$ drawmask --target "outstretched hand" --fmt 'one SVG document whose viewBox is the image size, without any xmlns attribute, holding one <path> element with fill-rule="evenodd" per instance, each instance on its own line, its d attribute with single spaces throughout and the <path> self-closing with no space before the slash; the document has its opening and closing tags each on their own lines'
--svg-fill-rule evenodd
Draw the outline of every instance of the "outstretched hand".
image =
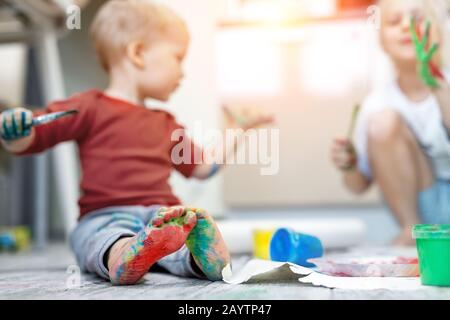
<svg viewBox="0 0 450 320">
<path fill-rule="evenodd" d="M 233 112 L 228 106 L 223 106 L 223 110 L 229 121 L 240 128 L 247 130 L 258 128 L 264 126 L 274 124 L 275 120 L 274 116 L 270 115 L 255 114 L 251 114 L 248 109 L 244 109 L 242 115 L 238 115 Z"/>
<path fill-rule="evenodd" d="M 427 20 L 425 28 L 425 32 L 423 36 L 419 26 L 414 18 L 411 18 L 410 29 L 417 56 L 419 67 L 419 72 L 422 79 L 426 85 L 434 89 L 439 88 L 440 86 L 439 81 L 445 79 L 442 73 L 437 66 L 433 63 L 433 59 L 439 48 L 439 44 L 435 43 L 430 44 L 430 39 L 431 23 Z"/>
</svg>

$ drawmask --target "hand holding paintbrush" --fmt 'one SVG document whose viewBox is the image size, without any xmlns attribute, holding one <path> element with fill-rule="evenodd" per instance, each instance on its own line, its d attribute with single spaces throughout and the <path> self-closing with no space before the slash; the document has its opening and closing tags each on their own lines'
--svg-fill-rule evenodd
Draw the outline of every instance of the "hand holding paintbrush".
<svg viewBox="0 0 450 320">
<path fill-rule="evenodd" d="M 360 108 L 359 105 L 356 105 L 353 110 L 352 117 L 348 133 L 346 138 L 335 139 L 332 146 L 331 155 L 332 161 L 340 171 L 349 171 L 353 170 L 356 166 L 357 161 L 357 157 L 353 142 L 353 137 Z"/>
<path fill-rule="evenodd" d="M 47 114 L 33 118 L 33 114 L 32 111 L 22 108 L 15 108 L 7 110 L 0 114 L 0 131 L 2 140 L 9 142 L 29 136 L 33 127 L 49 123 L 57 120 L 61 118 L 74 115 L 79 112 L 76 110 L 72 110 Z"/>
</svg>

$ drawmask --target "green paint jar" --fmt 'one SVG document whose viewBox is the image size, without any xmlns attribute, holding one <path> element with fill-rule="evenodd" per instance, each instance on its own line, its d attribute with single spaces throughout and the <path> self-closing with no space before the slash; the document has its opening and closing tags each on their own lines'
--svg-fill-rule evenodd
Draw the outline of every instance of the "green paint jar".
<svg viewBox="0 0 450 320">
<path fill-rule="evenodd" d="M 413 238 L 416 239 L 419 261 L 419 266 L 422 284 L 424 285 L 435 286 L 450 287 L 450 225 L 416 225 L 413 230 Z"/>
</svg>

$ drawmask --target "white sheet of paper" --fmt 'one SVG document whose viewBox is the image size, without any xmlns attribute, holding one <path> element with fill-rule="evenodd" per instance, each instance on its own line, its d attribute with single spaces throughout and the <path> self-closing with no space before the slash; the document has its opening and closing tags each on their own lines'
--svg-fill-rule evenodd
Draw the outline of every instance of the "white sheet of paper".
<svg viewBox="0 0 450 320">
<path fill-rule="evenodd" d="M 419 278 L 403 278 L 381 277 L 363 277 L 359 278 L 353 277 L 335 277 L 314 272 L 304 278 L 299 278 L 299 282 L 306 284 L 311 284 L 315 286 L 320 286 L 335 289 L 358 290 L 378 290 L 382 289 L 391 290 L 399 290 L 403 291 L 420 289 L 422 286 Z"/>
<path fill-rule="evenodd" d="M 287 263 L 253 259 L 248 262 L 241 270 L 225 275 L 224 282 L 236 285 L 245 283 L 255 279 L 274 280 L 280 281 L 292 279 L 294 275 L 300 275 L 305 276 L 310 274 L 314 271 L 291 263 Z"/>
<path fill-rule="evenodd" d="M 375 290 L 379 289 L 394 290 L 416 290 L 422 288 L 420 278 L 382 278 L 378 277 L 370 278 L 361 278 L 339 277 L 330 276 L 318 273 L 313 270 L 290 263 L 277 262 L 253 259 L 249 261 L 242 269 L 237 272 L 230 273 L 224 280 L 226 283 L 234 285 L 246 283 L 252 281 L 266 281 L 270 280 L 277 281 L 283 281 L 297 279 L 300 283 L 335 289 L 358 290 Z"/>
</svg>

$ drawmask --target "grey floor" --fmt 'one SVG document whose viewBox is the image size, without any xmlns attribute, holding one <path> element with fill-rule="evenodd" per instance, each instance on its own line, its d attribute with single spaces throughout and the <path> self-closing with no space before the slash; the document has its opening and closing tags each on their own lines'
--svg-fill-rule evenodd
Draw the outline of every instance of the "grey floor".
<svg viewBox="0 0 450 320">
<path fill-rule="evenodd" d="M 366 291 L 332 290 L 299 284 L 295 279 L 281 283 L 257 283 L 240 285 L 236 286 L 200 280 L 179 278 L 167 274 L 157 273 L 149 273 L 141 284 L 129 287 L 115 287 L 110 284 L 91 275 L 81 275 L 80 286 L 74 286 L 79 282 L 73 281 L 74 275 L 68 272 L 75 262 L 67 246 L 63 244 L 54 245 L 42 252 L 23 253 L 16 255 L 0 255 L 0 299 L 61 299 L 65 300 L 84 299 L 125 299 L 202 300 L 213 299 L 217 300 L 232 299 L 278 300 L 317 299 L 450 299 L 450 289 L 434 288 L 426 288 L 415 291 L 388 291 L 384 290 Z M 247 262 L 248 257 L 239 257 L 234 259 L 235 269 Z"/>
<path fill-rule="evenodd" d="M 430 287 L 414 291 L 389 291 L 385 290 L 363 291 L 335 290 L 314 287 L 300 284 L 295 279 L 281 283 L 257 283 L 234 286 L 221 283 L 213 283 L 201 280 L 180 278 L 160 273 L 149 273 L 141 284 L 130 287 L 115 287 L 108 283 L 91 275 L 82 274 L 78 277 L 69 271 L 76 267 L 75 261 L 67 245 L 63 243 L 51 245 L 48 249 L 41 251 L 34 251 L 17 254 L 0 254 L 0 299 L 176 299 L 183 300 L 187 299 L 198 300 L 214 299 L 218 300 L 227 299 L 287 299 L 429 299 L 450 299 L 450 289 L 434 288 Z M 323 218 L 340 216 L 345 217 L 360 217 L 368 226 L 367 244 L 375 246 L 387 244 L 397 231 L 395 223 L 388 213 L 382 209 L 332 209 L 328 210 L 305 210 L 301 213 L 301 217 L 314 217 Z M 281 218 L 299 214 L 298 210 L 285 210 L 281 212 L 266 212 L 267 215 L 276 215 Z M 253 215 L 255 219 L 261 216 L 248 212 L 232 212 L 229 217 L 238 219 L 244 215 L 246 219 Z M 250 257 L 235 257 L 233 261 L 235 270 L 247 262 Z"/>
</svg>

